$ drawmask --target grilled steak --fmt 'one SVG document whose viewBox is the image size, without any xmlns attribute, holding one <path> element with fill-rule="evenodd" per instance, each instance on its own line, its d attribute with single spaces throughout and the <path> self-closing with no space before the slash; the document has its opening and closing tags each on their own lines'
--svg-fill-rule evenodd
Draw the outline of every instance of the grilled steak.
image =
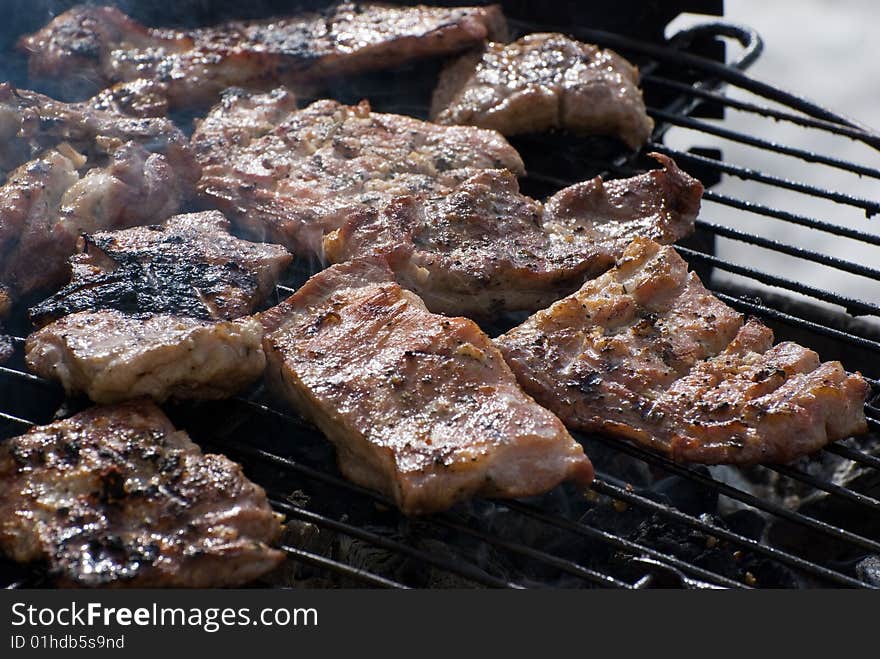
<svg viewBox="0 0 880 659">
<path fill-rule="evenodd" d="M 383 261 L 360 260 L 329 268 L 315 276 L 285 302 L 261 315 L 268 334 L 264 340 L 270 381 L 303 414 L 314 421 L 335 445 L 341 470 L 351 480 L 389 495 L 407 515 L 441 510 L 473 494 L 501 497 L 519 497 L 543 493 L 569 477 L 587 484 L 594 472 L 580 445 L 571 438 L 559 420 L 522 392 L 492 342 L 471 320 L 432 315 L 417 296 L 399 287 Z"/>
<path fill-rule="evenodd" d="M 673 249 L 639 238 L 625 252 L 615 268 L 495 340 L 524 389 L 575 429 L 605 432 L 649 446 L 677 459 L 707 463 L 785 462 L 817 450 L 829 442 L 867 431 L 863 406 L 869 387 L 860 375 L 846 373 L 839 362 L 820 363 L 815 352 L 789 342 L 773 345 L 773 333 L 754 319 L 744 323 L 741 316 L 708 292 Z"/>
<path fill-rule="evenodd" d="M 513 43 L 489 43 L 482 53 L 467 54 L 444 69 L 432 100 L 431 118 L 438 123 L 468 125 L 494 129 L 506 135 L 540 132 L 560 128 L 578 133 L 614 135 L 633 149 L 638 149 L 650 137 L 654 122 L 648 117 L 638 82 L 637 68 L 615 52 L 579 42 L 558 33 L 529 34 Z"/>
<path fill-rule="evenodd" d="M 164 155 L 181 180 L 193 182 L 198 178 L 198 169 L 191 152 L 186 136 L 169 121 L 164 119 L 137 119 L 124 116 L 114 110 L 123 102 L 118 98 L 111 102 L 110 92 L 84 103 L 64 103 L 29 90 L 18 89 L 7 83 L 0 83 L 0 140 L 3 144 L 0 154 L 0 173 L 4 176 L 11 170 L 38 156 L 47 149 L 66 143 L 85 156 L 88 163 L 105 164 L 106 156 L 124 142 L 136 142 L 148 151 Z M 120 90 L 115 90 L 118 97 Z"/>
<path fill-rule="evenodd" d="M 173 170 L 165 156 L 149 152 L 136 143 L 128 142 L 114 149 L 108 166 L 89 169 L 81 176 L 78 170 L 87 165 L 85 158 L 65 143 L 15 170 L 0 189 L 0 284 L 6 291 L 5 297 L 13 299 L 55 286 L 64 281 L 67 270 L 67 259 L 74 251 L 80 233 L 161 221 L 178 211 L 193 182 L 182 177 L 185 173 Z M 40 267 L 34 267 L 35 258 L 39 259 Z"/>
<path fill-rule="evenodd" d="M 280 91 L 257 97 L 236 91 L 199 123 L 192 141 L 204 173 L 198 187 L 204 197 L 229 215 L 253 237 L 283 244 L 299 253 L 320 257 L 322 238 L 364 207 L 381 208 L 398 195 L 442 193 L 479 170 L 505 168 L 521 175 L 524 166 L 517 152 L 497 133 L 469 127 L 442 127 L 405 116 L 371 112 L 367 103 L 349 107 L 329 100 L 315 102 L 303 110 L 292 111 L 292 98 Z"/>
<path fill-rule="evenodd" d="M 28 52 L 31 77 L 55 80 L 55 87 L 66 97 L 107 87 L 115 83 L 147 79 L 162 85 L 170 106 L 177 107 L 213 102 L 222 90 L 232 85 L 262 89 L 280 84 L 295 86 L 317 84 L 329 77 L 396 66 L 423 56 L 451 54 L 482 43 L 488 38 L 504 38 L 505 22 L 497 6 L 448 8 L 416 6 L 410 7 L 343 2 L 324 14 L 315 13 L 260 21 L 227 23 L 219 26 L 185 31 L 146 28 L 112 7 L 78 6 L 56 17 L 40 31 L 21 40 L 19 46 Z"/>
<path fill-rule="evenodd" d="M 520 193 L 515 175 L 506 170 L 488 170 L 472 176 L 442 196 L 425 199 L 410 197 L 396 199 L 384 209 L 363 209 L 324 239 L 326 259 L 336 263 L 370 253 L 385 255 L 402 286 L 418 293 L 433 312 L 483 318 L 504 310 L 536 311 L 578 288 L 584 280 L 610 269 L 633 237 L 646 236 L 669 244 L 690 233 L 700 205 L 702 186 L 663 155 L 653 154 L 665 167 L 628 179 L 603 182 L 600 177 L 561 190 L 544 205 Z"/>
<path fill-rule="evenodd" d="M 70 284 L 31 312 L 36 324 L 54 321 L 28 338 L 25 348 L 28 367 L 42 376 L 60 380 L 67 392 L 84 392 L 94 401 L 105 403 L 146 395 L 160 401 L 170 396 L 178 398 L 223 398 L 259 378 L 265 366 L 261 326 L 252 318 L 243 318 L 264 301 L 291 257 L 281 246 L 249 243 L 227 234 L 228 223 L 219 212 L 214 211 L 173 217 L 162 227 L 143 227 L 83 237 L 80 253 L 72 259 L 73 277 Z"/>
<path fill-rule="evenodd" d="M 242 585 L 277 567 L 284 555 L 269 546 L 281 533 L 280 521 L 269 507 L 264 491 L 245 477 L 239 466 L 221 455 L 203 454 L 183 431 L 177 431 L 161 411 L 149 401 L 135 401 L 124 405 L 92 408 L 65 420 L 35 429 L 0 444 L 0 551 L 19 562 L 44 562 L 61 585 L 95 587 L 201 587 Z"/>
</svg>

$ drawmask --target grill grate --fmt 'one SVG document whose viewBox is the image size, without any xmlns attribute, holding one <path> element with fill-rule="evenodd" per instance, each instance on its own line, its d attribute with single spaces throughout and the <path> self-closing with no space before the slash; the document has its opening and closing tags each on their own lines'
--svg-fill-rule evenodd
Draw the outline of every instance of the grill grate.
<svg viewBox="0 0 880 659">
<path fill-rule="evenodd" d="M 323 547 L 286 540 L 282 548 L 298 566 L 296 580 L 322 578 L 327 584 L 393 588 L 443 584 L 499 588 L 540 586 L 642 588 L 662 586 L 747 588 L 765 584 L 749 569 L 787 569 L 798 578 L 793 585 L 878 586 L 856 571 L 852 557 L 880 554 L 880 539 L 873 530 L 754 494 L 726 472 L 676 463 L 642 448 L 600 436 L 581 437 L 599 472 L 588 498 L 566 487 L 532 501 L 495 502 L 479 499 L 425 519 L 409 520 L 396 513 L 389 499 L 344 480 L 333 467 L 332 454 L 319 432 L 257 390 L 223 404 L 193 404 L 172 410 L 197 441 L 243 462 L 250 476 L 265 486 L 275 508 L 303 527 L 331 537 Z M 804 100 L 748 78 L 742 71 L 760 54 L 761 40 L 750 29 L 714 22 L 677 34 L 666 48 L 599 31 L 573 30 L 576 37 L 616 49 L 638 61 L 657 128 L 648 149 L 666 153 L 707 181 L 726 175 L 875 213 L 880 211 L 880 202 L 793 180 L 660 143 L 672 126 L 872 179 L 880 179 L 880 170 L 721 127 L 693 117 L 701 105 L 710 104 L 847 138 L 880 148 L 880 136 Z M 844 365 L 880 376 L 880 332 L 854 315 L 880 317 L 880 305 L 764 271 L 756 258 L 746 266 L 715 255 L 715 238 L 730 239 L 749 247 L 812 262 L 851 276 L 880 279 L 880 270 L 707 220 L 704 212 L 697 229 L 702 238 L 677 248 L 727 304 L 769 321 L 784 339 L 792 332 L 823 354 L 853 356 Z M 774 478 L 794 489 L 827 493 L 828 500 L 863 514 L 880 512 L 880 500 L 858 488 L 844 486 L 812 471 L 813 464 L 824 461 L 859 467 L 879 481 L 880 382 L 869 378 L 873 398 L 866 407 L 872 435 L 828 446 L 812 460 L 788 466 L 756 467 L 743 477 L 748 481 Z M 655 487 L 629 486 L 632 465 L 737 507 L 758 512 L 769 523 L 781 522 L 844 548 L 830 557 L 816 558 L 804 543 L 794 547 L 755 535 L 659 495 Z M 16 353 L 9 367 L 0 367 L 0 436 L 7 437 L 51 419 L 63 397 L 55 384 L 22 371 L 23 337 L 14 337 Z M 704 200 L 768 219 L 880 247 L 879 235 L 707 189 Z M 742 45 L 742 55 L 728 66 L 686 52 L 693 42 L 711 37 L 732 38 Z M 579 171 L 566 175 L 540 168 L 530 172 L 529 184 L 559 188 L 592 174 Z M 12 566 L 0 566 L 7 588 L 40 585 L 43 577 Z M 425 116 L 426 105 L 410 100 L 408 107 L 378 92 L 369 94 L 377 108 Z M 628 175 L 640 170 L 638 156 L 617 155 L 600 163 L 607 174 Z M 687 543 L 698 542 L 737 557 L 740 568 L 684 550 Z M 724 90 L 732 86 L 785 107 L 776 108 L 728 96 Z M 754 288 L 714 283 L 712 272 L 726 272 L 751 282 Z M 681 547 L 651 533 L 659 528 L 676 529 Z M 520 31 L 555 30 L 553 26 L 520 25 Z M 293 290 L 279 285 L 279 298 Z M 621 466 L 616 456 L 625 456 L 631 461 Z"/>
</svg>

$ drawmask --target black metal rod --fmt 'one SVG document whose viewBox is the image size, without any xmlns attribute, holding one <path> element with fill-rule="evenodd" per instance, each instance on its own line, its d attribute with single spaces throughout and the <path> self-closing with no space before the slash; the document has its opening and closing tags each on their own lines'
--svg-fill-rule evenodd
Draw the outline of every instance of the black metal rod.
<svg viewBox="0 0 880 659">
<path fill-rule="evenodd" d="M 712 478 L 663 456 L 620 440 L 597 434 L 592 437 L 627 454 L 659 467 L 668 472 L 685 477 L 714 489 L 724 495 L 758 509 L 801 525 L 836 539 L 856 546 L 874 553 L 880 552 L 880 542 L 864 537 L 852 532 L 790 510 L 779 505 L 759 498 L 749 493 Z"/>
<path fill-rule="evenodd" d="M 739 199 L 710 190 L 705 190 L 702 199 L 742 210 L 770 217 L 813 229 L 852 239 L 869 244 L 880 246 L 880 234 L 874 234 L 801 215 L 773 208 L 753 202 Z"/>
<path fill-rule="evenodd" d="M 880 458 L 865 453 L 851 448 L 841 444 L 831 444 L 822 449 L 825 451 L 860 464 L 880 470 Z"/>
<path fill-rule="evenodd" d="M 831 482 L 825 481 L 809 474 L 783 465 L 765 465 L 766 468 L 797 481 L 808 484 L 820 490 L 832 495 L 866 507 L 876 512 L 880 512 L 880 501 L 872 497 L 854 491 Z"/>
<path fill-rule="evenodd" d="M 839 159 L 762 139 L 740 132 L 713 125 L 709 123 L 656 108 L 648 108 L 648 114 L 657 119 L 673 125 L 715 136 L 738 143 L 743 144 L 767 151 L 797 158 L 806 162 L 824 165 L 871 178 L 880 179 L 880 170 Z"/>
<path fill-rule="evenodd" d="M 746 584 L 741 583 L 724 576 L 704 569 L 682 560 L 670 554 L 664 553 L 642 544 L 631 541 L 619 536 L 585 524 L 554 515 L 550 515 L 531 505 L 520 501 L 510 500 L 503 503 L 505 507 L 543 522 L 547 524 L 605 542 L 636 556 L 642 554 L 646 555 L 683 572 L 697 576 L 706 581 L 731 588 L 749 588 Z"/>
<path fill-rule="evenodd" d="M 767 174 L 758 170 L 732 164 L 715 159 L 668 147 L 655 141 L 650 141 L 646 146 L 650 149 L 667 155 L 681 161 L 691 162 L 746 180 L 750 180 L 801 193 L 815 197 L 822 198 L 863 209 L 869 216 L 880 212 L 880 202 L 859 197 Z"/>
<path fill-rule="evenodd" d="M 734 98 L 720 92 L 656 75 L 647 74 L 640 76 L 642 83 L 657 84 L 683 93 L 728 106 L 734 109 L 754 114 L 762 115 L 768 118 L 789 122 L 803 127 L 812 128 L 839 135 L 880 148 L 880 136 L 873 132 L 840 123 L 792 113 Z"/>
<path fill-rule="evenodd" d="M 766 273 L 757 269 L 732 263 L 721 258 L 681 246 L 676 246 L 676 250 L 688 260 L 695 260 L 710 264 L 722 270 L 750 278 L 762 283 L 786 290 L 806 295 L 822 301 L 842 306 L 851 314 L 857 314 L 880 315 L 880 305 L 874 304 L 851 298 L 791 280 Z"/>
<path fill-rule="evenodd" d="M 326 570 L 364 583 L 372 586 L 393 589 L 410 589 L 406 585 L 332 559 L 327 557 L 287 545 L 281 545 L 279 548 L 296 561 Z"/>
<path fill-rule="evenodd" d="M 838 584 L 855 587 L 873 587 L 866 583 L 844 574 L 817 564 L 797 556 L 689 515 L 671 506 L 665 505 L 626 489 L 612 484 L 598 477 L 591 486 L 594 491 L 639 507 L 700 530 L 714 537 L 720 538 L 765 556 L 775 561 Z"/>
<path fill-rule="evenodd" d="M 579 577 L 584 578 L 600 585 L 629 589 L 630 585 L 611 576 L 573 563 L 544 552 L 488 534 L 484 532 L 461 524 L 447 515 L 436 515 L 429 518 L 432 523 L 447 527 L 498 546 L 502 546 L 508 551 L 526 556 Z M 227 445 L 233 450 L 260 459 L 296 472 L 314 480 L 369 498 L 390 508 L 396 508 L 394 502 L 380 493 L 303 464 L 291 458 L 274 454 L 263 450 L 218 440 L 220 444 Z"/>
<path fill-rule="evenodd" d="M 710 231 L 717 235 L 735 240 L 823 265 L 849 273 L 873 279 L 880 279 L 880 270 L 842 259 L 784 243 L 752 234 L 704 220 L 696 220 L 696 227 Z"/>
<path fill-rule="evenodd" d="M 285 514 L 299 518 L 372 544 L 419 560 L 482 585 L 499 588 L 523 588 L 520 584 L 497 578 L 466 562 L 449 560 L 442 556 L 429 553 L 365 530 L 361 528 L 294 505 L 288 502 L 273 497 L 271 501 L 274 506 L 284 511 Z"/>
<path fill-rule="evenodd" d="M 875 341 L 832 328 L 798 317 L 789 314 L 756 302 L 749 301 L 715 290 L 714 295 L 731 306 L 748 310 L 758 315 L 762 315 L 792 326 L 805 329 L 874 351 L 880 351 L 880 342 Z"/>
</svg>

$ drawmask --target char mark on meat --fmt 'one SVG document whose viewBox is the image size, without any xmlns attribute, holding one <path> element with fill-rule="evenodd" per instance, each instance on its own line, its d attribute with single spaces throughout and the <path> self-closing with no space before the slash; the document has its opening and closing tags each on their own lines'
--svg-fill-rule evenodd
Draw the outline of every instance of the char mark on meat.
<svg viewBox="0 0 880 659">
<path fill-rule="evenodd" d="M 110 407 L 94 407 L 67 419 L 34 429 L 0 444 L 0 550 L 14 561 L 43 563 L 59 585 L 83 587 L 214 587 L 243 585 L 276 568 L 284 555 L 270 546 L 281 534 L 280 520 L 270 508 L 264 491 L 245 477 L 239 465 L 220 455 L 205 454 L 152 403 L 143 400 Z"/>
<path fill-rule="evenodd" d="M 507 28 L 499 7 L 405 7 L 368 3 L 342 2 L 326 13 L 312 13 L 286 18 L 236 22 L 185 31 L 145 27 L 113 7 L 78 6 L 58 16 L 39 31 L 20 40 L 19 47 L 28 53 L 31 77 L 52 82 L 56 90 L 66 98 L 103 89 L 121 83 L 134 83 L 121 89 L 115 88 L 105 99 L 108 103 L 141 114 L 159 111 L 165 106 L 181 107 L 213 103 L 221 91 L 233 85 L 263 90 L 282 84 L 297 88 L 313 88 L 333 77 L 398 66 L 418 58 L 456 53 L 483 43 L 488 38 L 503 38 Z"/>
<path fill-rule="evenodd" d="M 442 510 L 469 496 L 518 497 L 539 494 L 570 478 L 586 484 L 593 478 L 592 465 L 558 419 L 524 393 L 489 338 L 470 320 L 431 314 L 417 296 L 399 286 L 382 260 L 359 260 L 329 268 L 315 276 L 285 302 L 261 315 L 268 334 L 264 341 L 270 382 L 298 411 L 315 422 L 335 445 L 340 468 L 349 479 L 387 494 L 408 515 Z"/>
<path fill-rule="evenodd" d="M 72 283 L 30 312 L 35 324 L 45 326 L 28 338 L 25 348 L 28 368 L 45 377 L 59 380 L 69 393 L 84 393 L 97 402 L 109 403 L 145 395 L 161 401 L 167 398 L 220 398 L 231 395 L 259 378 L 265 365 L 260 324 L 248 315 L 264 302 L 292 258 L 281 246 L 251 243 L 229 235 L 227 220 L 216 210 L 172 217 L 164 226 L 140 227 L 82 237 L 79 254 L 72 258 Z"/>
<path fill-rule="evenodd" d="M 525 390 L 560 416 L 570 428 L 604 432 L 638 442 L 681 460 L 709 463 L 778 463 L 811 453 L 830 442 L 867 431 L 863 405 L 869 389 L 861 375 L 847 373 L 839 362 L 821 362 L 815 352 L 788 341 L 774 346 L 772 332 L 756 320 L 743 321 L 743 317 L 707 291 L 674 249 L 639 238 L 624 253 L 616 267 L 495 340 Z"/>
<path fill-rule="evenodd" d="M 543 132 L 554 129 L 563 129 L 577 133 L 616 136 L 633 149 L 638 149 L 647 141 L 653 129 L 653 121 L 647 114 L 641 91 L 637 68 L 615 52 L 579 42 L 559 34 L 530 34 L 513 43 L 489 43 L 482 53 L 470 53 L 451 63 L 444 69 L 432 100 L 431 118 L 439 123 L 469 125 L 498 130 L 505 135 Z"/>
</svg>

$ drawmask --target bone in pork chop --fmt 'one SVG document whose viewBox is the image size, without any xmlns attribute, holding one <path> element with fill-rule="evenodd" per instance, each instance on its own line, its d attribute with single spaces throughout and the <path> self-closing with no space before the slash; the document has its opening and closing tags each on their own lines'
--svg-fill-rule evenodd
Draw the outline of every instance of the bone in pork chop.
<svg viewBox="0 0 880 659">
<path fill-rule="evenodd" d="M 80 233 L 133 226 L 161 221 L 178 211 L 194 182 L 186 171 L 174 170 L 164 155 L 150 152 L 134 142 L 127 142 L 114 149 L 106 166 L 87 169 L 86 159 L 65 143 L 16 169 L 0 189 L 0 292 L 0 297 L 11 301 L 63 283 L 67 273 L 67 259 L 74 251 Z"/>
<path fill-rule="evenodd" d="M 162 86 L 172 108 L 214 102 L 221 91 L 230 86 L 264 89 L 281 84 L 295 87 L 324 82 L 328 77 L 398 66 L 418 58 L 456 53 L 483 43 L 488 38 L 505 38 L 506 27 L 499 7 L 405 7 L 368 3 L 341 2 L 324 13 L 310 13 L 292 17 L 231 23 L 185 31 L 147 28 L 113 7 L 78 6 L 58 16 L 37 33 L 23 38 L 18 45 L 29 54 L 29 72 L 33 78 L 53 80 L 58 91 L 66 97 L 95 92 L 117 83 L 146 79 Z"/>
<path fill-rule="evenodd" d="M 861 375 L 846 373 L 839 362 L 820 362 L 815 352 L 788 341 L 774 346 L 772 332 L 755 319 L 744 323 L 742 316 L 707 291 L 674 249 L 639 238 L 628 247 L 616 267 L 494 341 L 526 391 L 562 418 L 569 427 L 587 431 L 602 431 L 646 445 L 680 460 L 710 463 L 785 462 L 815 451 L 827 443 L 867 431 L 863 405 L 869 389 Z"/>
<path fill-rule="evenodd" d="M 50 323 L 29 337 L 26 344 L 26 363 L 37 374 L 59 380 L 69 393 L 83 392 L 96 402 L 114 402 L 146 394 L 159 401 L 169 398 L 223 398 L 258 379 L 265 365 L 260 324 L 247 315 L 266 299 L 291 257 L 281 246 L 252 243 L 230 236 L 226 219 L 216 211 L 172 217 L 163 227 L 144 227 L 85 236 L 80 243 L 81 253 L 72 258 L 72 283 L 31 311 L 36 324 Z"/>
<path fill-rule="evenodd" d="M 333 263 L 372 253 L 385 255 L 401 285 L 419 294 L 433 312 L 484 318 L 502 311 L 537 310 L 576 290 L 585 280 L 608 270 L 635 236 L 649 237 L 668 244 L 691 233 L 699 208 L 702 186 L 663 155 L 652 154 L 664 167 L 632 178 L 605 182 L 599 177 L 561 190 L 544 205 L 520 193 L 516 177 L 507 170 L 489 170 L 475 174 L 442 196 L 421 199 L 411 196 L 396 199 L 383 210 L 366 209 L 351 218 L 342 228 L 329 234 L 324 241 L 325 257 Z"/>
<path fill-rule="evenodd" d="M 0 451 L 0 551 L 18 562 L 42 562 L 59 585 L 86 587 L 213 587 L 242 585 L 279 566 L 284 554 L 270 546 L 281 534 L 280 520 L 271 510 L 264 491 L 245 477 L 240 466 L 221 455 L 205 454 L 151 402 L 142 400 L 116 406 L 94 407 L 65 420 L 34 428 L 22 436 L 3 441 Z"/>
<path fill-rule="evenodd" d="M 529 34 L 513 43 L 489 43 L 483 52 L 464 55 L 444 69 L 432 99 L 431 118 L 438 123 L 478 126 L 497 130 L 506 135 L 541 132 L 561 128 L 577 133 L 610 135 L 617 136 L 632 149 L 638 149 L 649 138 L 654 124 L 647 114 L 640 88 L 637 68 L 615 52 L 579 42 L 557 33 Z"/>
<path fill-rule="evenodd" d="M 406 116 L 372 112 L 366 102 L 350 107 L 331 100 L 318 101 L 297 112 L 289 95 L 278 91 L 261 96 L 234 91 L 199 124 L 191 140 L 204 173 L 197 187 L 204 198 L 228 214 L 251 236 L 285 245 L 296 252 L 320 258 L 322 238 L 364 207 L 381 208 L 397 196 L 444 192 L 479 170 L 505 168 L 522 175 L 524 168 L 518 153 L 497 133 L 469 127 L 443 127 Z"/>
<path fill-rule="evenodd" d="M 442 510 L 469 496 L 517 497 L 541 494 L 567 478 L 588 484 L 594 472 L 580 445 L 571 438 L 560 421 L 523 392 L 491 341 L 472 320 L 433 315 L 416 295 L 399 287 L 385 263 L 378 260 L 359 260 L 330 268 L 314 276 L 288 300 L 260 315 L 268 333 L 264 341 L 270 382 L 304 415 L 314 421 L 335 445 L 340 468 L 350 480 L 388 494 L 407 515 Z"/>
</svg>

